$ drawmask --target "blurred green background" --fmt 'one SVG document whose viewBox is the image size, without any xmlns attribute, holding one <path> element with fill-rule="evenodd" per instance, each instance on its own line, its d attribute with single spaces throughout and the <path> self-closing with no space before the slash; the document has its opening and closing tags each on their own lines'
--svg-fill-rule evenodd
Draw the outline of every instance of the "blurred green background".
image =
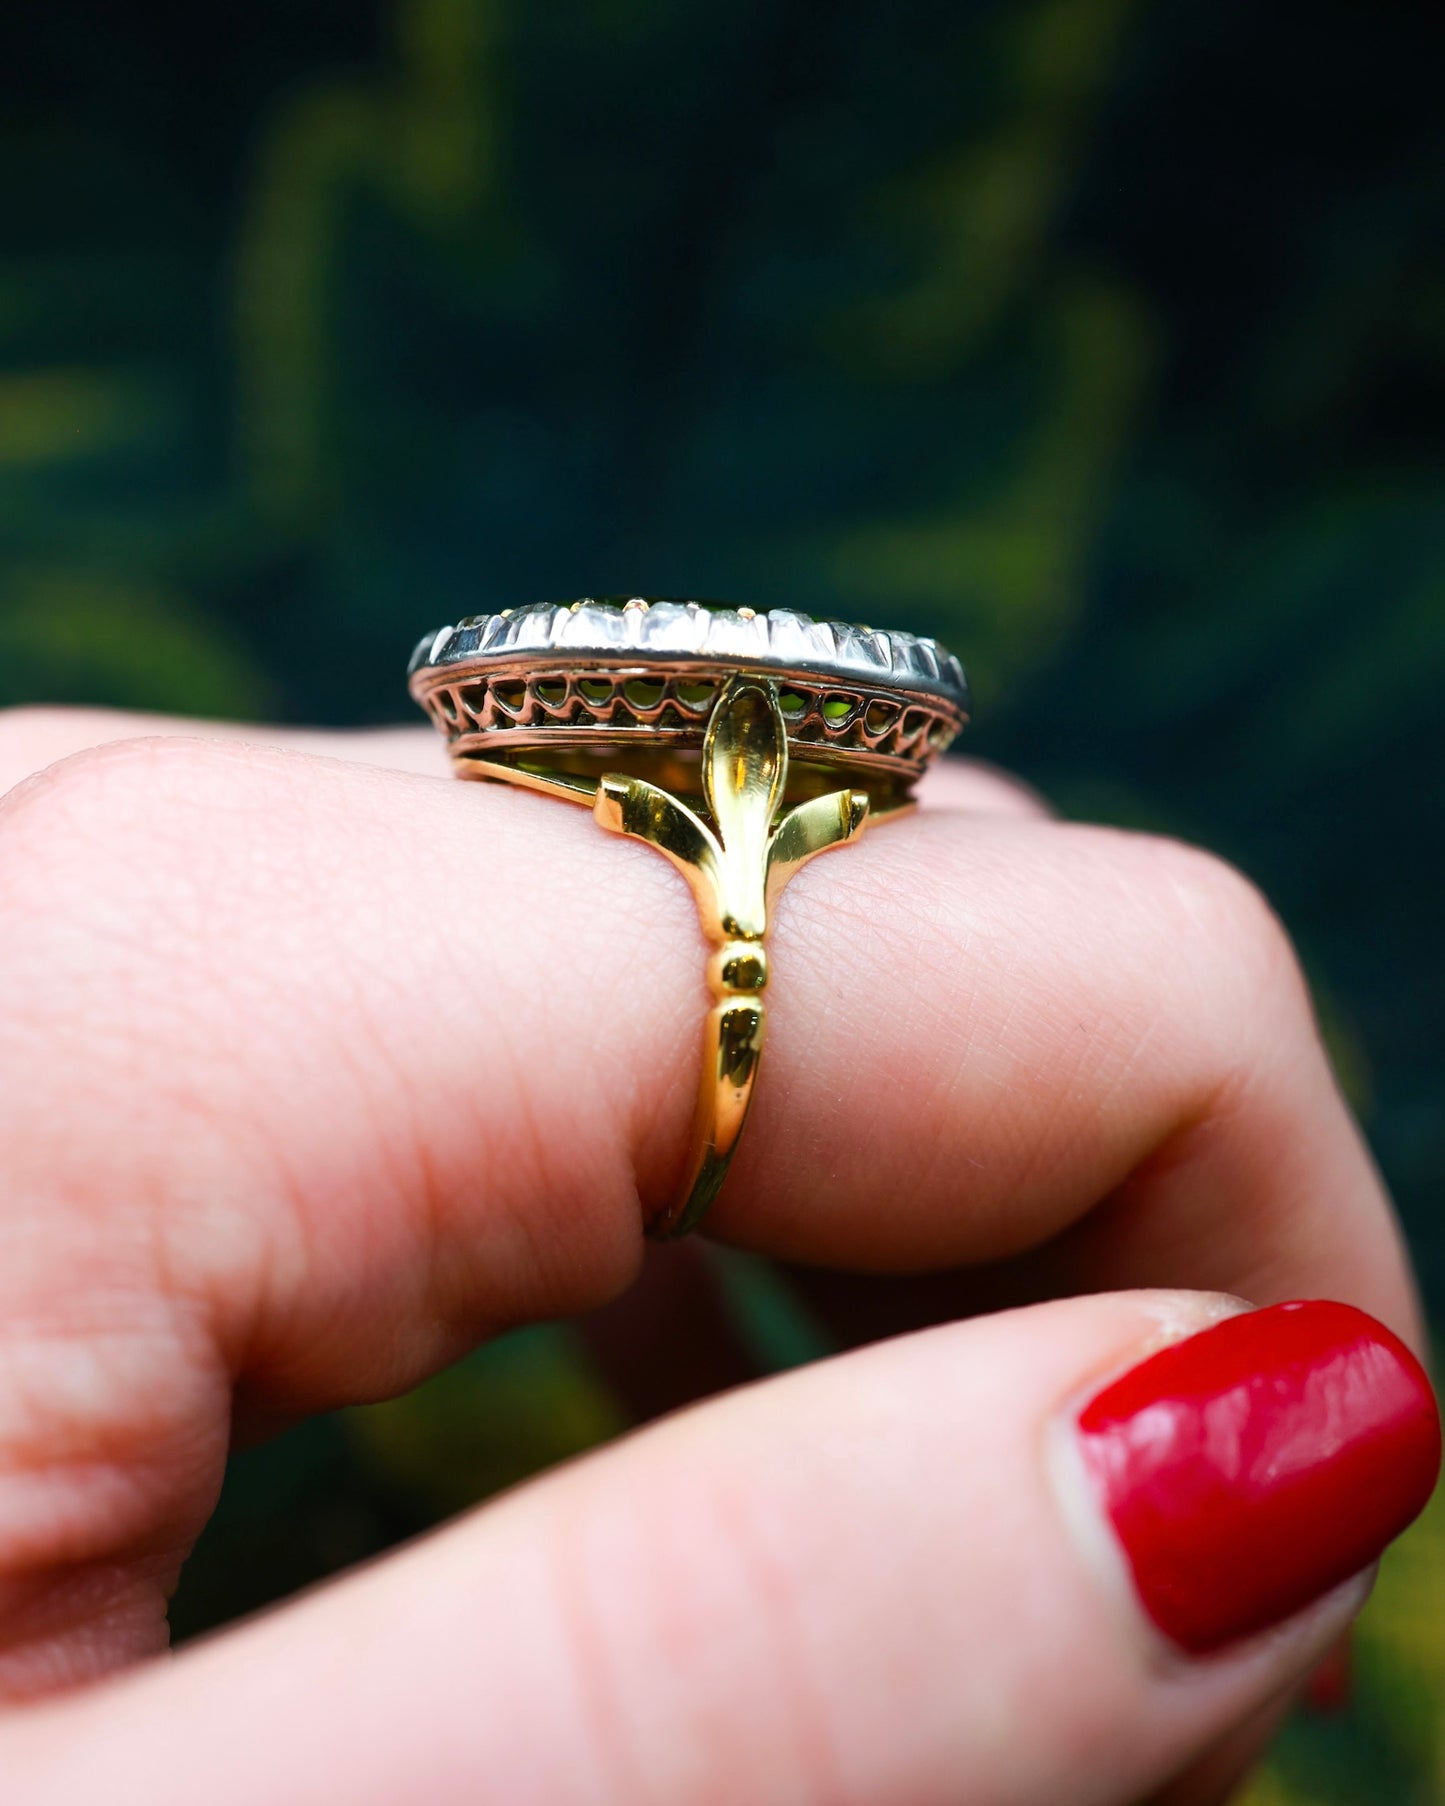
<svg viewBox="0 0 1445 1806">
<path fill-rule="evenodd" d="M 401 666 L 419 630 L 479 609 L 594 591 L 719 596 L 936 631 L 964 656 L 979 700 L 974 750 L 1019 769 L 1072 813 L 1180 832 L 1220 849 L 1263 883 L 1299 940 L 1341 1070 L 1401 1204 L 1436 1322 L 1445 1322 L 1445 960 L 1440 953 L 1445 652 L 1445 162 L 1439 130 L 1442 21 L 1429 5 L 1349 0 L 834 0 L 674 0 L 258 0 L 236 8 L 49 0 L 0 13 L 0 702 L 73 701 L 351 724 L 406 718 Z M 401 1402 L 315 1424 L 241 1460 L 176 1608 L 182 1630 L 213 1622 L 380 1546 L 636 1416 L 572 1326 L 514 1336 Z M 1256 1806 L 1445 1802 L 1445 1512 L 1439 1507 L 1394 1555 L 1360 1631 L 1349 1703 L 1294 1724 L 1251 1797 Z M 814 1350 L 782 1282 L 751 1262 L 719 1261 L 713 1278 L 759 1364 L 781 1366 Z"/>
</svg>

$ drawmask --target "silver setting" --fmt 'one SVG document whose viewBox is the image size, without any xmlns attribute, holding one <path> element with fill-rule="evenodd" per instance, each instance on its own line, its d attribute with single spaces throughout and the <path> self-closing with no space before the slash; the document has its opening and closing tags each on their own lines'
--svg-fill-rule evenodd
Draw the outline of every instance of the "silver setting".
<svg viewBox="0 0 1445 1806">
<path fill-rule="evenodd" d="M 569 605 L 541 603 L 468 618 L 424 636 L 413 653 L 408 674 L 516 660 L 526 654 L 552 665 L 561 660 L 649 663 L 653 660 L 780 673 L 804 672 L 864 686 L 870 691 L 893 689 L 940 698 L 963 726 L 970 711 L 968 686 L 959 660 L 932 638 L 814 619 L 792 610 L 709 609 L 694 601 L 583 598 Z"/>
</svg>

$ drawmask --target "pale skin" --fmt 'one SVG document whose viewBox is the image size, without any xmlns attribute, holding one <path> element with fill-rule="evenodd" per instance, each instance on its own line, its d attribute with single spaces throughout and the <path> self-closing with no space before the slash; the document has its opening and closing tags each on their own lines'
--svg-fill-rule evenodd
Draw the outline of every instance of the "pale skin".
<svg viewBox="0 0 1445 1806">
<path fill-rule="evenodd" d="M 1361 1306 L 1422 1347 L 1413 1287 L 1390 1205 L 1332 1076 L 1288 939 L 1250 885 L 1212 857 L 1162 840 L 1055 822 L 1011 779 L 961 763 L 928 779 L 924 808 L 800 872 L 775 913 L 768 1048 L 754 1114 L 709 1232 L 814 1272 L 799 1281 L 854 1352 L 706 1402 L 487 1506 L 387 1561 L 167 1661 L 166 1598 L 216 1496 L 229 1446 L 309 1413 L 399 1393 L 504 1326 L 594 1309 L 627 1293 L 643 1262 L 642 1207 L 684 1162 L 706 957 L 684 881 L 660 859 L 560 802 L 451 780 L 430 733 L 278 735 L 80 711 L 0 716 L 0 1691 L 0 1793 L 19 1804 L 597 1806 L 1050 1806 L 1223 1800 L 1286 1696 L 1349 1624 L 1368 1576 L 1274 1633 L 1200 1663 L 1175 1655 L 1143 1617 L 1114 1548 L 1050 1453 L 1073 1399 L 1239 1299 L 1335 1298 Z"/>
</svg>

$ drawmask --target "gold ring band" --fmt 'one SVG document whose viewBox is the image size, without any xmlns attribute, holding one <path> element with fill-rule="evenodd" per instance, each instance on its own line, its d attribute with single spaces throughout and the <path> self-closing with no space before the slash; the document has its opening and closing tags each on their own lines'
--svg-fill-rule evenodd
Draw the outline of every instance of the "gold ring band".
<svg viewBox="0 0 1445 1806">
<path fill-rule="evenodd" d="M 709 609 L 695 602 L 590 599 L 471 618 L 425 638 L 413 654 L 409 688 L 446 739 L 458 775 L 498 780 L 589 805 L 601 826 L 655 847 L 686 876 L 712 949 L 706 972 L 714 1003 L 705 1021 L 703 1066 L 688 1170 L 673 1199 L 646 1224 L 654 1238 L 680 1237 L 697 1225 L 721 1188 L 750 1105 L 764 1039 L 768 917 L 784 885 L 806 861 L 909 806 L 917 777 L 968 721 L 968 691 L 959 662 L 931 640 L 812 620 L 795 612 Z"/>
</svg>

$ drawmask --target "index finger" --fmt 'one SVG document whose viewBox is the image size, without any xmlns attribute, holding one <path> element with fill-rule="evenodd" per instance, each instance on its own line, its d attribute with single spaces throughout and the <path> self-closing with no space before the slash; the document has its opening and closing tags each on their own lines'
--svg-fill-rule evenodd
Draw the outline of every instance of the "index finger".
<svg viewBox="0 0 1445 1806">
<path fill-rule="evenodd" d="M 170 740 L 109 746 L 54 767 L 0 807 L 1 1164 L 13 1202 L 0 1228 L 0 1373 L 1 1508 L 12 1569 L 37 1580 L 44 1609 L 10 1614 L 11 1638 L 99 1663 L 158 1635 L 157 1596 L 209 1506 L 223 1462 L 235 1386 L 244 1411 L 291 1414 L 397 1390 L 504 1323 L 582 1309 L 625 1287 L 639 1260 L 641 1211 L 682 1165 L 696 1076 L 703 950 L 683 882 L 649 852 L 602 836 L 588 816 L 542 799 L 260 748 Z M 1293 1293 L 1342 1297 L 1413 1334 L 1410 1285 L 1386 1201 L 1331 1080 L 1286 942 L 1248 886 L 1210 860 L 1163 843 L 1021 819 L 936 812 L 895 824 L 802 873 L 781 904 L 775 938 L 772 1034 L 755 1117 L 715 1218 L 727 1236 L 793 1258 L 902 1271 L 1001 1257 L 1051 1239 L 1109 1199 L 1104 1224 L 1132 1278 L 1234 1291 L 1262 1302 Z M 101 1641 L 82 1587 L 71 1626 L 44 1591 L 100 1568 L 123 1576 Z"/>
</svg>

